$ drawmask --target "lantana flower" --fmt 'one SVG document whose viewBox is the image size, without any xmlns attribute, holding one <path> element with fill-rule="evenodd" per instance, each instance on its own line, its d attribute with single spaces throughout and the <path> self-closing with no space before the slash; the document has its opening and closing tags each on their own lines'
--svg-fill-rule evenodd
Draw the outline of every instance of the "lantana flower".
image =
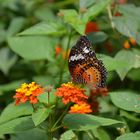
<svg viewBox="0 0 140 140">
<path fill-rule="evenodd" d="M 31 104 L 36 104 L 38 101 L 37 96 L 43 93 L 44 89 L 38 84 L 37 84 L 34 82 L 28 84 L 26 83 L 22 84 L 20 88 L 16 89 L 16 94 L 12 97 L 15 98 L 16 102 L 16 106 L 17 105 L 20 103 L 25 103 L 26 101 L 30 101 Z"/>
<path fill-rule="evenodd" d="M 75 85 L 71 82 L 69 82 L 65 84 L 62 84 L 60 88 L 57 88 L 56 96 L 58 96 L 62 97 L 62 100 L 64 104 L 66 104 L 70 102 L 76 103 L 77 104 L 81 104 L 85 102 L 88 98 L 87 94 L 86 96 L 85 94 L 85 90 L 81 88 L 76 85 Z"/>
<path fill-rule="evenodd" d="M 57 96 L 61 96 L 62 98 L 62 100 L 64 104 L 68 104 L 70 102 L 76 103 L 74 105 L 70 107 L 69 113 L 78 113 L 82 114 L 91 113 L 92 111 L 90 104 L 88 104 L 88 97 L 89 96 L 85 95 L 85 90 L 81 88 L 77 85 L 76 85 L 71 82 L 69 82 L 65 84 L 62 84 L 60 88 L 58 88 L 56 94 Z"/>
<path fill-rule="evenodd" d="M 82 104 L 74 104 L 74 105 L 70 107 L 69 113 L 75 113 L 84 114 L 91 113 L 92 112 L 91 107 L 88 103 L 84 103 Z"/>
</svg>

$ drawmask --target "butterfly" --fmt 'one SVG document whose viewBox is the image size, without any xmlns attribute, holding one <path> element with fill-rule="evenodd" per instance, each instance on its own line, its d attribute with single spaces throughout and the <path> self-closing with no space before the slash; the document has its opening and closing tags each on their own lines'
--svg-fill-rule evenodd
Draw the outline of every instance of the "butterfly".
<svg viewBox="0 0 140 140">
<path fill-rule="evenodd" d="M 86 36 L 81 36 L 79 40 L 76 43 L 71 49 L 68 60 L 68 65 L 69 69 L 72 79 L 72 81 L 78 84 L 83 84 L 87 85 L 91 88 L 104 88 L 105 86 L 106 81 L 107 77 L 107 71 L 101 60 L 98 60 L 95 53 L 92 49 L 92 45 L 91 43 Z"/>
</svg>

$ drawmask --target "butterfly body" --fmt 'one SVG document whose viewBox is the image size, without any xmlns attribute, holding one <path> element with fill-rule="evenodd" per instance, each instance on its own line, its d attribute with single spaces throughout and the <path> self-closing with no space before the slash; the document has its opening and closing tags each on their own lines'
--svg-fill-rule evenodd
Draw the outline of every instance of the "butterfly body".
<svg viewBox="0 0 140 140">
<path fill-rule="evenodd" d="M 96 56 L 94 51 L 91 49 L 92 45 L 91 43 L 86 36 L 82 36 L 72 48 L 70 52 L 68 63 L 70 73 L 72 77 L 73 82 L 77 83 L 78 84 L 85 84 L 91 87 L 91 88 L 104 87 L 105 87 L 105 85 L 107 74 L 106 68 L 104 66 L 101 60 L 98 60 Z"/>
</svg>

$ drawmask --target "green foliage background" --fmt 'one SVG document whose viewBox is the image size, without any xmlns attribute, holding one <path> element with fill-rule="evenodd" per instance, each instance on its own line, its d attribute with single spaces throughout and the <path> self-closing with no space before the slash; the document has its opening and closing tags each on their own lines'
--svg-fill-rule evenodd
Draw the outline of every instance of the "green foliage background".
<svg viewBox="0 0 140 140">
<path fill-rule="evenodd" d="M 123 4 L 118 0 L 116 1 L 116 6 L 112 6 L 113 0 L 81 0 L 77 1 L 73 0 L 47 0 L 0 0 L 0 82 L 0 112 L 2 112 L 0 118 L 0 139 L 7 139 L 7 133 L 11 140 L 33 139 L 38 140 L 47 140 L 47 135 L 37 127 L 42 121 L 46 119 L 50 111 L 51 110 L 40 110 L 31 117 L 32 109 L 30 105 L 26 104 L 19 107 L 13 105 L 13 97 L 15 90 L 21 83 L 34 81 L 44 86 L 51 85 L 55 88 L 59 87 L 63 83 L 71 80 L 67 65 L 67 59 L 64 59 L 62 55 L 55 56 L 55 49 L 58 44 L 62 46 L 63 50 L 68 51 L 75 43 L 79 36 L 85 34 L 85 30 L 87 22 L 94 21 L 99 27 L 99 32 L 89 34 L 88 36 L 94 45 L 93 49 L 96 51 L 98 58 L 102 60 L 108 72 L 107 86 L 109 90 L 109 96 L 102 99 L 100 99 L 101 107 L 100 113 L 96 116 L 85 115 L 81 116 L 71 114 L 65 116 L 63 122 L 64 126 L 67 125 L 69 130 L 58 132 L 55 137 L 60 137 L 61 140 L 69 140 L 80 139 L 92 139 L 90 131 L 94 135 L 94 139 L 105 140 L 133 140 L 131 139 L 140 140 L 140 17 L 140 4 L 139 0 L 129 0 Z M 130 49 L 123 48 L 124 42 L 130 38 L 128 37 L 133 37 L 137 43 L 134 47 L 132 44 Z M 105 47 L 107 43 L 111 44 L 111 52 Z M 118 11 L 123 15 L 120 16 L 114 16 Z"/>
</svg>

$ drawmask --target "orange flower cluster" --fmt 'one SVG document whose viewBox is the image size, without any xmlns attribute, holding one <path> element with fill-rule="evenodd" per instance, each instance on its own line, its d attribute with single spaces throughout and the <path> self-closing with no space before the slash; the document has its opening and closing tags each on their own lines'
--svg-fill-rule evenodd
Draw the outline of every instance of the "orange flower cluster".
<svg viewBox="0 0 140 140">
<path fill-rule="evenodd" d="M 68 84 L 62 84 L 60 88 L 58 88 L 56 94 L 57 96 L 61 96 L 62 98 L 62 100 L 64 104 L 69 104 L 67 103 L 71 102 L 75 103 L 74 106 L 71 107 L 69 112 L 72 113 L 82 113 L 82 114 L 86 113 L 90 113 L 93 111 L 90 109 L 90 105 L 87 102 L 88 96 L 84 94 L 85 92 L 85 90 L 75 85 L 71 82 L 66 83 Z"/>
<path fill-rule="evenodd" d="M 130 37 L 129 40 L 126 40 L 123 45 L 123 47 L 126 49 L 128 49 L 132 46 L 130 45 L 135 46 L 136 44 L 136 40 L 134 38 Z"/>
<path fill-rule="evenodd" d="M 90 113 L 92 112 L 91 107 L 88 103 L 84 103 L 82 104 L 75 104 L 72 106 L 71 107 L 69 113 L 77 113 L 81 114 Z"/>
<path fill-rule="evenodd" d="M 12 97 L 16 99 L 16 104 L 17 106 L 20 102 L 23 103 L 24 103 L 29 100 L 31 104 L 36 104 L 38 101 L 37 96 L 41 94 L 42 92 L 43 94 L 44 89 L 39 85 L 34 82 L 28 84 L 26 83 L 22 84 L 20 88 L 16 89 L 16 94 Z"/>
<path fill-rule="evenodd" d="M 62 98 L 63 103 L 66 104 L 70 102 L 73 102 L 79 104 L 84 103 L 88 98 L 89 97 L 84 94 L 85 90 L 78 87 L 71 82 L 66 83 L 68 84 L 62 84 L 60 88 L 58 88 L 56 94 L 57 96 L 61 96 Z"/>
</svg>

